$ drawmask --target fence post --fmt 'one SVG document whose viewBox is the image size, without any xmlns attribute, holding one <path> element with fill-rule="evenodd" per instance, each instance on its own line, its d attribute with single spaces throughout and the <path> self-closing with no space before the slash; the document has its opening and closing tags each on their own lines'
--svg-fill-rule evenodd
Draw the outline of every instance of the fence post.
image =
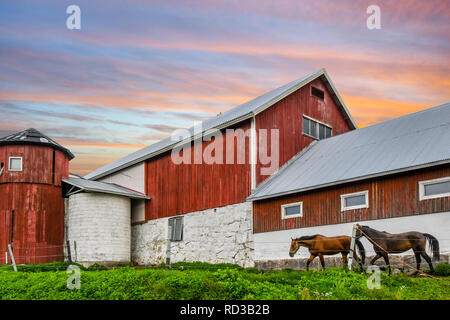
<svg viewBox="0 0 450 320">
<path fill-rule="evenodd" d="M 167 247 L 166 250 L 166 262 L 165 269 L 168 270 L 170 265 L 170 251 L 172 235 L 172 225 L 169 224 L 168 229 Z"/>
<path fill-rule="evenodd" d="M 9 252 L 5 251 L 5 264 L 8 264 L 8 253 Z"/>
<path fill-rule="evenodd" d="M 350 271 L 352 268 L 353 257 L 355 245 L 356 233 L 356 225 L 353 225 L 351 241 L 350 248 L 349 256 L 348 261 L 348 267 Z"/>
<path fill-rule="evenodd" d="M 16 266 L 14 257 L 11 245 L 9 244 L 8 243 L 8 248 L 11 259 L 11 260 L 13 267 L 14 271 L 17 272 L 17 268 Z"/>
<path fill-rule="evenodd" d="M 71 251 L 70 248 L 70 242 L 71 241 L 67 240 L 67 247 L 68 257 L 69 265 L 72 265 Z"/>
</svg>

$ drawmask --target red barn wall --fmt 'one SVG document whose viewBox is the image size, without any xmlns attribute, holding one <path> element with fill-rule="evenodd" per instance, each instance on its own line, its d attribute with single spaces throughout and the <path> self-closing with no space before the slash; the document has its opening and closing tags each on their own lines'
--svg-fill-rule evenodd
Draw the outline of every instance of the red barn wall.
<svg viewBox="0 0 450 320">
<path fill-rule="evenodd" d="M 12 210 L 14 210 L 14 217 L 13 246 L 16 263 L 40 263 L 63 260 L 64 222 L 64 203 L 61 190 L 61 179 L 68 176 L 69 161 L 65 154 L 55 149 L 55 183 L 52 183 L 53 149 L 45 146 L 23 145 L 8 145 L 0 147 L 0 162 L 4 162 L 5 168 L 0 180 L 0 263 L 4 263 L 7 245 L 11 243 L 11 224 Z M 23 171 L 17 172 L 8 172 L 8 160 L 9 156 L 19 156 L 23 158 Z"/>
<path fill-rule="evenodd" d="M 332 127 L 332 134 L 337 135 L 351 130 L 336 105 L 330 94 L 320 79 L 316 79 L 278 102 L 255 117 L 255 127 L 257 131 L 260 129 L 279 129 L 279 161 L 280 167 L 295 155 L 315 140 L 302 134 L 302 116 L 305 115 L 324 123 Z M 260 183 L 270 176 L 261 174 L 261 168 L 268 166 L 260 164 L 258 152 L 258 163 L 256 166 L 256 184 Z M 325 92 L 324 101 L 311 94 L 311 85 Z M 270 135 L 268 132 L 268 147 L 270 151 Z"/>
<path fill-rule="evenodd" d="M 146 184 L 148 195 L 151 199 L 146 206 L 146 220 L 172 216 L 217 207 L 243 202 L 251 193 L 250 141 L 246 141 L 246 164 L 188 164 L 176 165 L 172 162 L 170 151 L 146 162 Z M 302 135 L 302 115 L 306 115 L 332 126 L 333 136 L 351 130 L 324 85 L 321 79 L 316 79 L 278 102 L 255 117 L 255 130 L 268 129 L 268 145 L 270 151 L 270 129 L 279 129 L 280 166 L 286 162 L 308 145 L 315 139 Z M 259 164 L 260 158 L 256 167 L 256 182 L 260 183 L 269 176 L 259 174 L 263 166 Z M 321 89 L 325 94 L 324 101 L 311 94 L 311 86 Z M 252 123 L 248 120 L 234 127 L 246 130 L 250 129 Z M 224 154 L 227 135 L 224 134 L 223 142 Z M 211 142 L 203 142 L 203 150 Z"/>
<path fill-rule="evenodd" d="M 244 164 L 237 164 L 237 147 L 236 142 L 234 154 L 235 160 L 234 164 L 226 164 L 226 141 L 233 137 L 223 131 L 221 141 L 223 146 L 224 164 L 181 164 L 177 165 L 173 163 L 169 152 L 147 161 L 146 165 L 147 179 L 146 183 L 147 195 L 152 199 L 146 203 L 146 220 L 172 216 L 217 207 L 243 202 L 250 195 L 251 181 L 251 174 L 249 156 L 249 150 L 250 140 L 246 138 L 246 160 Z M 234 129 L 250 130 L 250 121 L 246 121 L 234 127 Z M 212 141 L 203 141 L 202 150 L 206 148 Z M 194 148 L 190 147 L 191 159 L 193 159 Z"/>
<path fill-rule="evenodd" d="M 419 201 L 419 187 L 418 182 L 437 178 L 450 176 L 450 164 L 438 167 L 426 169 L 359 182 L 297 194 L 258 201 L 253 203 L 253 221 L 254 233 L 265 232 L 317 226 L 388 218 L 450 211 L 450 197 L 425 200 Z M 365 190 L 369 190 L 369 208 L 351 210 L 341 212 L 341 195 Z M 281 205 L 303 201 L 303 217 L 285 219 L 281 219 Z"/>
</svg>

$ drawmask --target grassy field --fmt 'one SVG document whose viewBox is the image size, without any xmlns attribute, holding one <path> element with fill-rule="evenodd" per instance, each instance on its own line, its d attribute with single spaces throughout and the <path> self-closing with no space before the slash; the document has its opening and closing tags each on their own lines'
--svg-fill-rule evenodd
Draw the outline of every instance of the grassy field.
<svg viewBox="0 0 450 320">
<path fill-rule="evenodd" d="M 66 273 L 67 264 L 56 263 L 44 265 L 19 266 L 19 272 L 13 272 L 10 266 L 0 266 L 0 299 L 6 300 L 17 299 L 81 300 L 148 299 L 184 299 L 203 300 L 294 299 L 298 300 L 340 299 L 449 299 L 450 293 L 449 264 L 443 264 L 437 268 L 441 275 L 438 279 L 419 277 L 410 277 L 405 274 L 388 276 L 382 272 L 381 279 L 381 288 L 370 290 L 366 285 L 369 275 L 336 268 L 323 271 L 299 271 L 289 270 L 261 272 L 255 269 L 242 269 L 235 265 L 212 265 L 201 263 L 179 263 L 172 265 L 172 269 L 167 271 L 161 268 L 136 269 L 128 266 L 106 271 L 97 266 L 81 270 L 81 289 L 68 290 L 66 284 L 70 274 Z"/>
</svg>

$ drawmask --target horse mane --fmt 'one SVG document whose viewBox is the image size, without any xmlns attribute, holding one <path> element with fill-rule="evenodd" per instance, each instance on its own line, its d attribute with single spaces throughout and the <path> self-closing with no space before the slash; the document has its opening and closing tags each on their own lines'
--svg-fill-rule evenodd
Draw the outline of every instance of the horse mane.
<svg viewBox="0 0 450 320">
<path fill-rule="evenodd" d="M 368 226 L 359 226 L 362 228 L 367 228 L 376 233 L 379 234 L 392 235 L 392 234 L 385 231 L 380 231 L 372 228 Z"/>
<path fill-rule="evenodd" d="M 297 241 L 307 240 L 311 240 L 317 237 L 318 236 L 323 236 L 320 234 L 314 234 L 316 235 L 308 236 L 304 236 L 294 239 Z"/>
</svg>

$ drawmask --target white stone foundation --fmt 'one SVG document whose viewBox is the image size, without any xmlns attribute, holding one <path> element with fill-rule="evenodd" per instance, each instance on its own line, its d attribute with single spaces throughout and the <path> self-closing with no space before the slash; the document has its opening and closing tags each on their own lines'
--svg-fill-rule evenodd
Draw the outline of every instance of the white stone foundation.
<svg viewBox="0 0 450 320">
<path fill-rule="evenodd" d="M 171 242 L 171 253 L 170 257 L 172 263 L 181 261 L 190 262 L 198 261 L 212 263 L 234 263 L 246 267 L 254 266 L 253 255 L 252 214 L 251 203 L 245 202 L 227 206 L 190 213 L 184 215 L 183 241 Z M 151 220 L 144 224 L 132 226 L 132 262 L 140 265 L 154 265 L 164 263 L 166 258 L 168 223 L 168 218 Z"/>
</svg>

